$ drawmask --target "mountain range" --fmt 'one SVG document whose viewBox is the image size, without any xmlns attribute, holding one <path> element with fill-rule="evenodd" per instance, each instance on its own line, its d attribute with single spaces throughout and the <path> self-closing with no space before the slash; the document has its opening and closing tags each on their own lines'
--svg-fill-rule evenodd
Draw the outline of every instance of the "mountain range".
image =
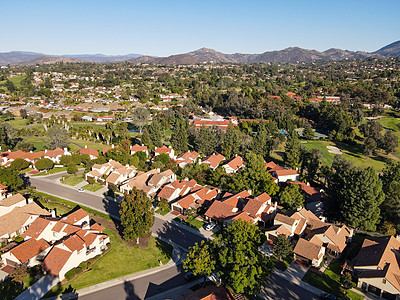
<svg viewBox="0 0 400 300">
<path fill-rule="evenodd" d="M 40 53 L 15 51 L 6 53 L 0 53 L 0 65 L 31 65 L 61 62 L 88 62 L 99 63 L 128 61 L 134 63 L 144 63 L 170 65 L 179 64 L 218 63 L 249 63 L 272 62 L 290 63 L 303 62 L 313 62 L 327 60 L 340 61 L 338 60 L 353 59 L 382 58 L 387 57 L 400 57 L 400 40 L 386 46 L 374 52 L 352 51 L 332 48 L 322 52 L 316 50 L 312 50 L 295 47 L 291 47 L 281 50 L 273 51 L 269 51 L 259 54 L 244 54 L 240 53 L 230 54 L 225 54 L 212 49 L 204 48 L 194 51 L 182 54 L 173 55 L 166 57 L 156 57 L 137 54 L 115 55 L 92 54 L 70 55 L 48 55 Z"/>
</svg>

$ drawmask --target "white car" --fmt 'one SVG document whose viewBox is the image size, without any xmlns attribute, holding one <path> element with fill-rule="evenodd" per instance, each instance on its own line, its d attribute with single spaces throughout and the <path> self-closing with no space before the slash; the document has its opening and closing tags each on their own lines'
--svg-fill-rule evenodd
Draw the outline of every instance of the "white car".
<svg viewBox="0 0 400 300">
<path fill-rule="evenodd" d="M 216 224 L 214 223 L 209 223 L 205 226 L 205 230 L 208 231 L 210 231 L 215 228 Z"/>
<path fill-rule="evenodd" d="M 81 188 L 80 188 L 76 191 L 80 192 L 84 192 L 85 190 Z"/>
</svg>

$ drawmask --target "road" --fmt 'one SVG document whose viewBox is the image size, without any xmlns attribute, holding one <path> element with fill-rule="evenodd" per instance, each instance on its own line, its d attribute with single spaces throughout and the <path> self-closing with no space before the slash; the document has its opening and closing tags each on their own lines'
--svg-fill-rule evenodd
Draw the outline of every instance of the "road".
<svg viewBox="0 0 400 300">
<path fill-rule="evenodd" d="M 269 279 L 269 281 L 263 289 L 263 295 L 268 299 L 275 300 L 280 299 L 284 300 L 285 299 L 295 300 L 304 299 L 308 299 L 312 300 L 316 299 L 320 299 L 318 296 L 299 286 L 295 284 L 290 282 L 283 278 L 275 274 L 272 274 Z"/>
<path fill-rule="evenodd" d="M 124 283 L 107 288 L 102 290 L 96 291 L 90 294 L 81 296 L 79 294 L 79 300 L 88 300 L 131 299 L 145 299 L 156 295 L 187 283 L 184 277 L 184 272 L 182 269 L 182 265 L 177 266 L 173 266 L 167 269 L 151 275 L 130 281 L 125 281 Z"/>
<path fill-rule="evenodd" d="M 119 207 L 117 202 L 110 201 L 101 196 L 88 193 L 88 192 L 81 193 L 77 192 L 76 188 L 65 185 L 58 184 L 56 181 L 64 175 L 66 175 L 62 173 L 46 176 L 29 176 L 31 186 L 36 186 L 36 190 L 42 192 L 50 194 L 88 207 L 109 215 L 118 216 Z M 153 234 L 165 240 L 173 243 L 185 249 L 204 239 L 204 238 L 172 223 L 164 220 L 155 216 L 155 221 L 151 230 Z"/>
</svg>

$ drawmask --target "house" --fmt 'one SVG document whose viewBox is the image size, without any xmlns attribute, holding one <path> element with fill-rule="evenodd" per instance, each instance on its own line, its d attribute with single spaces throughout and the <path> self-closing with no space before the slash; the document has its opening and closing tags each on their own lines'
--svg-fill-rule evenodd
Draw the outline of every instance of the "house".
<svg viewBox="0 0 400 300">
<path fill-rule="evenodd" d="M 392 236 L 385 236 L 381 237 L 366 237 L 358 254 L 354 260 L 353 269 L 354 276 L 358 278 L 358 282 L 357 286 L 382 298 L 389 299 L 398 299 L 400 292 L 400 265 L 399 261 L 400 247 L 400 241 L 396 238 Z"/>
<path fill-rule="evenodd" d="M 105 229 L 96 223 L 89 227 L 90 220 L 89 216 L 84 210 L 79 209 L 62 218 L 43 216 L 38 217 L 32 222 L 23 235 L 25 241 L 2 255 L 2 259 L 3 263 L 13 266 L 24 264 L 31 266 L 42 264 L 42 268 L 47 272 L 63 280 L 66 272 L 77 266 L 84 261 L 101 254 L 109 240 L 108 236 L 101 232 Z"/>
<path fill-rule="evenodd" d="M 110 161 L 101 165 L 99 164 L 95 164 L 92 166 L 92 170 L 85 175 L 85 179 L 88 180 L 88 177 L 93 177 L 96 181 L 104 176 L 107 176 L 112 172 L 117 169 L 123 168 L 123 165 L 116 161 L 112 160 L 110 160 Z"/>
<path fill-rule="evenodd" d="M 200 157 L 200 154 L 195 151 L 189 151 L 178 155 L 175 160 L 179 167 L 180 166 L 182 168 L 186 167 L 185 166 L 194 162 Z"/>
<path fill-rule="evenodd" d="M 295 259 L 300 259 L 315 267 L 318 267 L 321 263 L 323 259 L 325 252 L 325 248 L 320 245 L 315 244 L 305 239 L 301 238 L 300 238 L 297 243 L 293 251 L 295 256 Z"/>
<path fill-rule="evenodd" d="M 170 146 L 168 147 L 164 145 L 161 147 L 156 147 L 154 153 L 155 156 L 157 156 L 163 153 L 165 153 L 169 155 L 170 159 L 175 159 L 175 155 L 174 148 L 173 150 Z"/>
<path fill-rule="evenodd" d="M 324 210 L 324 203 L 322 202 L 325 196 L 324 191 L 321 189 L 313 187 L 308 183 L 301 182 L 297 181 L 293 182 L 289 182 L 289 184 L 295 184 L 299 186 L 301 191 L 305 196 L 305 205 L 308 210 L 312 211 L 315 215 L 319 217 L 323 216 Z"/>
<path fill-rule="evenodd" d="M 91 160 L 95 159 L 99 157 L 99 155 L 98 151 L 92 148 L 85 145 L 85 147 L 81 149 L 78 150 L 77 153 L 84 154 L 88 154 Z"/>
<path fill-rule="evenodd" d="M 147 157 L 149 156 L 149 154 L 147 146 L 143 145 L 140 145 L 136 144 L 132 146 L 131 145 L 130 152 L 131 150 L 131 155 L 133 155 L 137 152 L 141 152 L 139 151 L 145 152 Z"/>
<path fill-rule="evenodd" d="M 211 201 L 217 197 L 220 191 L 218 189 L 214 188 L 203 187 L 199 187 L 196 191 L 187 195 L 181 199 L 171 204 L 172 210 L 180 213 L 184 215 L 186 214 L 187 210 L 191 209 L 196 210 L 204 205 L 208 205 Z"/>
<path fill-rule="evenodd" d="M 8 197 L 1 200 L 0 201 L 0 216 L 2 216 L 10 212 L 15 208 L 18 207 L 22 207 L 26 205 L 27 204 L 27 200 L 19 193 L 18 194 L 12 195 L 8 195 Z"/>
<path fill-rule="evenodd" d="M 107 187 L 111 184 L 115 186 L 119 185 L 128 179 L 134 177 L 136 173 L 136 167 L 127 165 L 113 171 L 106 179 L 106 185 Z"/>
<path fill-rule="evenodd" d="M 223 165 L 222 166 L 227 174 L 231 174 L 235 173 L 241 168 L 245 165 L 241 156 L 236 156 L 225 164 Z"/>
<path fill-rule="evenodd" d="M 131 178 L 123 184 L 120 187 L 120 191 L 124 193 L 129 193 L 133 188 L 134 187 L 145 192 L 148 197 L 154 196 L 157 191 L 160 188 L 156 186 L 151 186 L 147 185 L 148 180 L 155 174 L 160 174 L 159 169 L 154 169 L 147 172 L 139 172 L 135 177 Z"/>
<path fill-rule="evenodd" d="M 204 164 L 208 165 L 211 169 L 215 170 L 220 164 L 221 162 L 225 160 L 225 157 L 219 153 L 217 154 L 214 153 L 214 154 L 202 158 L 201 163 Z"/>
<path fill-rule="evenodd" d="M 149 186 L 159 188 L 166 183 L 168 183 L 176 180 L 176 176 L 171 170 L 167 170 L 160 173 L 156 174 L 155 174 L 150 178 L 147 184 Z"/>
<path fill-rule="evenodd" d="M 107 147 L 103 148 L 102 153 L 103 151 L 103 155 L 104 154 L 110 150 L 115 149 L 113 148 L 117 148 L 120 146 L 117 145 L 116 147 L 113 143 L 111 146 L 112 147 Z"/>
<path fill-rule="evenodd" d="M 176 180 L 165 185 L 162 188 L 157 195 L 157 196 L 161 201 L 163 199 L 168 201 L 169 202 L 174 200 L 189 193 L 197 184 L 195 180 L 189 180 L 184 180 L 178 181 Z"/>
<path fill-rule="evenodd" d="M 38 240 L 34 239 L 29 239 L 28 241 L 24 242 L 13 248 L 7 252 L 3 253 L 1 257 L 2 263 L 5 265 L 9 265 L 15 267 L 25 263 L 29 267 L 36 265 L 41 263 L 41 262 L 50 250 L 50 244 L 43 239 Z"/>
<path fill-rule="evenodd" d="M 68 151 L 67 148 L 61 149 L 62 148 L 57 148 L 53 150 L 49 150 L 45 149 L 44 152 L 43 157 L 52 160 L 55 164 L 59 164 L 61 156 L 66 155 L 71 155 L 71 152 Z"/>
<path fill-rule="evenodd" d="M 40 216 L 48 216 L 51 214 L 46 210 L 41 208 L 39 205 L 32 201 L 28 201 L 29 203 L 25 205 L 21 206 L 16 206 L 9 212 L 1 216 L 0 217 L 0 239 L 3 238 L 8 240 L 23 233 L 27 230 L 29 226 L 34 220 Z"/>
<path fill-rule="evenodd" d="M 196 129 L 200 129 L 202 126 L 209 127 L 216 126 L 223 130 L 227 130 L 230 123 L 231 124 L 234 126 L 237 126 L 237 121 L 236 123 L 231 121 L 232 120 L 227 120 L 221 119 L 223 120 L 199 119 L 194 119 L 189 123 L 194 124 L 194 125 Z"/>
<path fill-rule="evenodd" d="M 300 175 L 297 170 L 289 169 L 274 169 L 276 170 L 269 172 L 273 175 L 272 176 L 278 179 L 278 183 L 287 182 L 288 180 L 293 181 L 299 181 L 300 179 Z"/>
</svg>

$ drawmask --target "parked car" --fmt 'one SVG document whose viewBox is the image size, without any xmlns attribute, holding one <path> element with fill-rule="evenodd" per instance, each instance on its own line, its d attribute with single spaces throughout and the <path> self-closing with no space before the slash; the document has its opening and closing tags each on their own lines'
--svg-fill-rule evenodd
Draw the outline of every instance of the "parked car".
<svg viewBox="0 0 400 300">
<path fill-rule="evenodd" d="M 81 188 L 80 188 L 76 191 L 80 192 L 84 192 L 85 190 Z"/>
<path fill-rule="evenodd" d="M 194 280 L 197 276 L 192 273 L 194 272 L 189 272 L 185 274 L 185 280 L 190 281 Z"/>
<path fill-rule="evenodd" d="M 215 228 L 216 224 L 214 223 L 208 223 L 207 225 L 206 223 L 205 230 L 210 231 Z"/>
</svg>

